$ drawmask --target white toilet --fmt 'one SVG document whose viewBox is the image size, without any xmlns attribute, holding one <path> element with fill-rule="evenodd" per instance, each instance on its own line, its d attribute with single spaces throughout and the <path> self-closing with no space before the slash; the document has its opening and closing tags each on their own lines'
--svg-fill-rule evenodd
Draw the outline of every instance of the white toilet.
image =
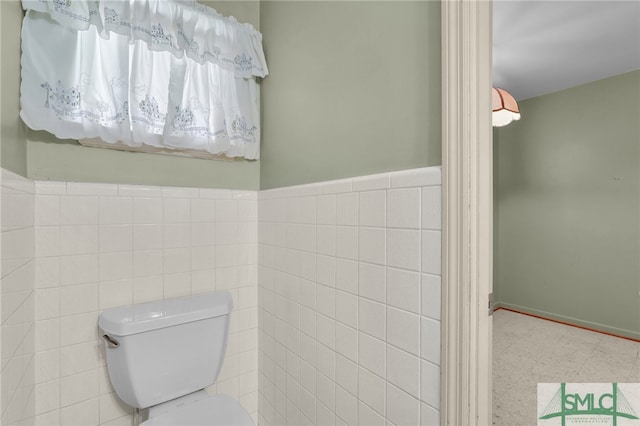
<svg viewBox="0 0 640 426">
<path fill-rule="evenodd" d="M 107 310 L 100 315 L 99 324 L 105 345 L 107 368 L 111 382 L 118 396 L 126 403 L 135 408 L 149 408 L 149 417 L 141 425 L 194 426 L 254 426 L 252 419 L 239 402 L 226 395 L 209 395 L 203 389 L 215 382 L 223 362 L 229 327 L 229 318 L 233 305 L 231 295 L 226 291 L 134 305 Z"/>
</svg>

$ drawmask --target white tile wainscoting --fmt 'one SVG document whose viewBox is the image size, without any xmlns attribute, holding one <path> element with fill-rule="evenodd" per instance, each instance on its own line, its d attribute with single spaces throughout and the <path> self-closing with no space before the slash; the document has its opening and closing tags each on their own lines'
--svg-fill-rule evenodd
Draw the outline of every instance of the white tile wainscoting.
<svg viewBox="0 0 640 426">
<path fill-rule="evenodd" d="M 31 181 L 2 170 L 2 422 L 9 424 L 64 425 L 130 425 L 130 410 L 115 397 L 106 373 L 103 351 L 96 322 L 100 311 L 117 306 L 223 289 L 231 291 L 235 304 L 226 358 L 217 384 L 210 390 L 235 396 L 261 425 L 302 424 L 425 425 L 438 424 L 440 329 L 440 167 L 434 167 L 264 191 L 243 191 L 84 183 Z"/>
<path fill-rule="evenodd" d="M 261 425 L 439 425 L 441 225 L 441 167 L 433 167 L 259 192 L 259 417 Z"/>
<path fill-rule="evenodd" d="M 1 274 L 2 278 L 0 295 L 1 301 L 1 325 L 0 329 L 1 341 L 1 412 L 0 425 L 33 424 L 34 417 L 34 291 L 34 182 L 2 169 L 1 202 L 2 212 Z"/>
<path fill-rule="evenodd" d="M 102 310 L 118 306 L 218 290 L 230 290 L 234 301 L 226 358 L 217 384 L 211 390 L 235 396 L 256 417 L 258 388 L 257 355 L 257 192 L 224 190 L 35 181 L 35 273 L 36 295 L 35 324 L 35 410 L 37 425 L 131 425 L 130 409 L 116 397 L 107 377 L 102 344 L 98 336 L 97 319 Z"/>
</svg>

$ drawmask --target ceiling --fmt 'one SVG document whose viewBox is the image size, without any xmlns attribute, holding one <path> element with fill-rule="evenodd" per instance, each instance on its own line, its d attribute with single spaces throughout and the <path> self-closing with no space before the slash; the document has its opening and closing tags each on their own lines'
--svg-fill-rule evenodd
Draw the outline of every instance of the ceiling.
<svg viewBox="0 0 640 426">
<path fill-rule="evenodd" d="M 494 86 L 506 89 L 518 100 L 526 99 L 634 70 L 640 68 L 640 0 L 612 1 L 594 1 L 584 0 L 562 1 L 524 0 L 493 0 L 493 70 Z"/>
</svg>

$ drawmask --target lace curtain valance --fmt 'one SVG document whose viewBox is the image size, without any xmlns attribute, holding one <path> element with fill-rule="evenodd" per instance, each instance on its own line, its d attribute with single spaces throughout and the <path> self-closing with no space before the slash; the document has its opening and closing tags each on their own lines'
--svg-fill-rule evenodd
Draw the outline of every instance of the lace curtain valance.
<svg viewBox="0 0 640 426">
<path fill-rule="evenodd" d="M 192 1 L 160 0 L 38 0 L 23 0 L 23 7 L 28 10 L 23 25 L 23 41 L 21 100 L 21 116 L 28 126 L 37 130 L 46 130 L 61 138 L 70 139 L 99 138 L 108 143 L 122 143 L 133 147 L 146 145 L 167 149 L 203 150 L 210 153 L 252 159 L 259 158 L 259 104 L 256 77 L 264 77 L 268 73 L 259 33 L 250 24 L 243 24 Z"/>
</svg>

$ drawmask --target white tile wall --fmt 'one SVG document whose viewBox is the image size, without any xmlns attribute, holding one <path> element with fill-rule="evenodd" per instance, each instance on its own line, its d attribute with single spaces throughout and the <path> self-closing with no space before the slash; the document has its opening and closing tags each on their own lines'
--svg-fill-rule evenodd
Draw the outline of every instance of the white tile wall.
<svg viewBox="0 0 640 426">
<path fill-rule="evenodd" d="M 2 422 L 50 425 L 130 424 L 129 410 L 115 395 L 109 383 L 97 331 L 99 311 L 115 306 L 222 289 L 232 291 L 235 303 L 225 366 L 213 391 L 234 395 L 263 424 L 437 424 L 439 419 L 440 287 L 440 169 L 435 167 L 260 192 L 186 188 L 52 182 L 33 182 L 3 171 L 2 196 Z"/>
<path fill-rule="evenodd" d="M 35 302 L 34 283 L 34 186 L 32 182 L 3 169 L 1 173 L 1 252 L 2 256 L 0 293 L 1 307 L 0 347 L 1 351 L 1 393 L 0 407 L 1 413 L 0 424 L 12 425 L 33 423 L 35 406 L 34 387 L 34 309 Z"/>
<path fill-rule="evenodd" d="M 257 192 L 207 189 L 55 182 L 35 182 L 35 215 L 31 220 L 31 233 L 35 225 L 35 258 L 30 267 L 35 270 L 35 366 L 35 425 L 103 425 L 130 424 L 130 409 L 117 398 L 108 380 L 104 358 L 104 350 L 98 337 L 97 321 L 100 311 L 113 307 L 218 290 L 228 290 L 233 294 L 234 302 L 226 359 L 216 385 L 210 391 L 230 394 L 239 400 L 256 419 L 258 403 L 257 220 Z"/>
<path fill-rule="evenodd" d="M 259 192 L 259 416 L 261 425 L 337 424 L 342 425 L 439 425 L 439 413 L 441 176 L 439 167 L 433 167 Z"/>
</svg>

